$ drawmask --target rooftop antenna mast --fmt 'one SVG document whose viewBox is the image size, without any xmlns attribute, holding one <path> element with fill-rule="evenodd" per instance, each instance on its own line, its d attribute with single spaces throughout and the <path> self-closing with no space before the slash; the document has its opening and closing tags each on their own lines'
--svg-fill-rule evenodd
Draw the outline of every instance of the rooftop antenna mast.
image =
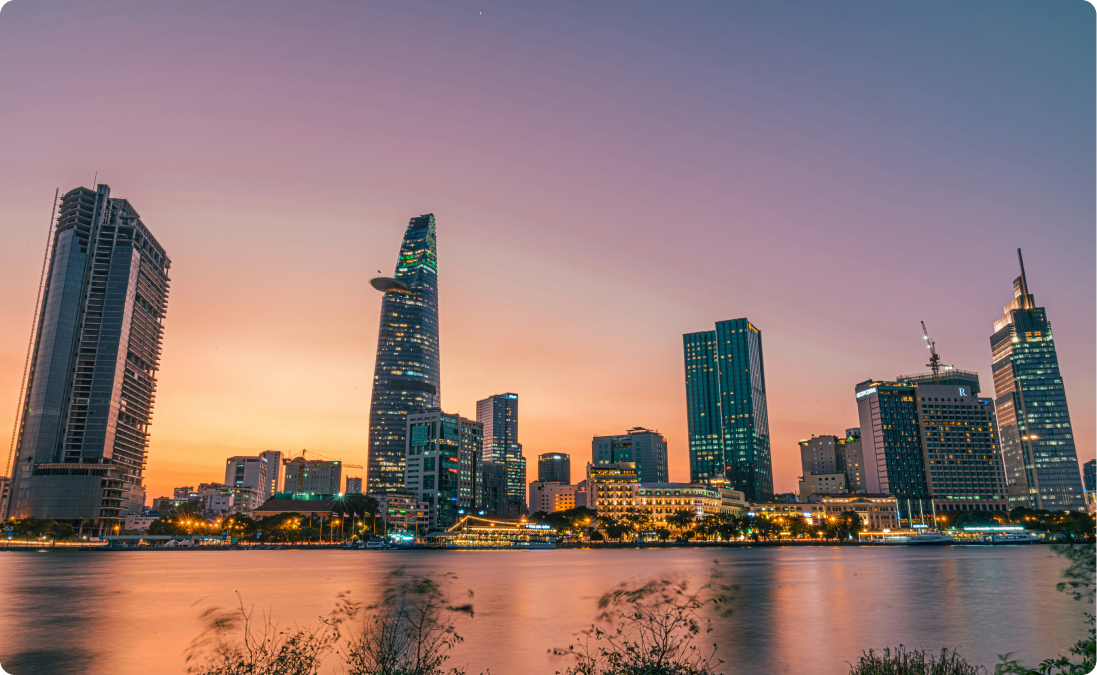
<svg viewBox="0 0 1097 675">
<path fill-rule="evenodd" d="M 1027 278 L 1025 272 L 1021 248 L 1017 248 L 1017 252 L 1021 273 L 1021 283 L 1022 301 L 1021 305 L 1023 309 L 1033 309 L 1029 304 L 1029 292 L 1027 284 Z"/>
<path fill-rule="evenodd" d="M 940 385 L 940 380 L 939 373 L 941 368 L 940 361 L 940 357 L 937 353 L 935 347 L 935 343 L 930 337 L 923 320 L 921 323 L 923 329 L 924 337 L 928 344 L 926 346 L 931 352 L 930 361 L 928 365 L 932 371 L 935 385 Z"/>
</svg>

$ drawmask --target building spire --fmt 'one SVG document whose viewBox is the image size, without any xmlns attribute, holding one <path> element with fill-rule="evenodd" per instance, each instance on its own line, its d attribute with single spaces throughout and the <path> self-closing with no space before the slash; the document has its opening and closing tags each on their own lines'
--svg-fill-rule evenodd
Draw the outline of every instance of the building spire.
<svg viewBox="0 0 1097 675">
<path fill-rule="evenodd" d="M 1032 309 L 1029 303 L 1029 292 L 1027 284 L 1027 280 L 1024 268 L 1022 253 L 1021 248 L 1017 248 L 1017 252 L 1021 273 L 1021 283 L 1022 301 L 1021 305 L 1023 309 Z"/>
</svg>

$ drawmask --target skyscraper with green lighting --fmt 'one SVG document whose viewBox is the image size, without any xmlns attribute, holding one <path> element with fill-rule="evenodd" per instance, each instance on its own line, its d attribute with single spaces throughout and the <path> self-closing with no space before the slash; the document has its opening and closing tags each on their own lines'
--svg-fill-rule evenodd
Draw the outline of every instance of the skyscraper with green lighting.
<svg viewBox="0 0 1097 675">
<path fill-rule="evenodd" d="M 715 330 L 683 335 L 685 365 L 691 482 L 725 486 L 744 492 L 747 500 L 758 501 L 771 499 L 773 492 L 770 440 L 761 337 L 760 330 L 745 318 L 717 322 Z"/>
</svg>

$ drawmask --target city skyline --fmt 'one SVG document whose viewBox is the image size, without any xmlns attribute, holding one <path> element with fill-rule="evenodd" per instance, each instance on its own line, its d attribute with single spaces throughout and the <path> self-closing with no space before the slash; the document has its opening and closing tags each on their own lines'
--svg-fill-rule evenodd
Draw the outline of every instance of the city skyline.
<svg viewBox="0 0 1097 675">
<path fill-rule="evenodd" d="M 148 92 L 123 109 L 89 105 L 81 119 L 63 103 L 70 95 L 104 103 L 93 82 L 75 81 L 64 93 L 42 84 L 62 80 L 87 49 L 87 26 L 110 26 L 124 10 L 106 3 L 97 14 L 19 1 L 5 6 L 0 55 L 29 65 L 1 73 L 0 82 L 19 104 L 0 112 L 20 168 L 0 181 L 9 235 L 0 257 L 0 395 L 0 423 L 12 428 L 52 193 L 100 180 L 139 205 L 173 259 L 173 287 L 146 478 L 150 499 L 179 485 L 219 479 L 225 457 L 304 448 L 365 465 L 373 350 L 382 300 L 367 280 L 391 263 L 396 229 L 411 215 L 433 211 L 443 224 L 446 283 L 441 291 L 447 411 L 472 417 L 476 401 L 493 392 L 520 393 L 526 457 L 557 451 L 583 457 L 591 438 L 640 425 L 667 436 L 671 481 L 689 480 L 680 335 L 729 317 L 748 316 L 766 331 L 766 373 L 775 492 L 796 491 L 798 440 L 858 425 L 849 391 L 858 381 L 926 370 L 920 327 L 925 319 L 946 362 L 992 381 L 987 336 L 1023 247 L 1030 282 L 1051 315 L 1081 462 L 1095 452 L 1094 319 L 1090 70 L 1079 65 L 1093 38 L 1034 31 L 1019 43 L 959 29 L 924 47 L 927 19 L 902 7 L 872 8 L 840 21 L 807 7 L 795 13 L 741 7 L 706 22 L 691 8 L 625 21 L 600 8 L 576 8 L 567 26 L 526 9 L 469 12 L 457 5 L 431 14 L 416 8 L 339 8 L 322 18 L 324 41 L 308 33 L 289 46 L 277 36 L 313 19 L 305 8 L 288 7 L 261 26 L 224 8 L 209 10 L 238 40 L 213 43 L 197 65 L 184 56 L 206 38 L 169 8 L 140 14 L 140 31 L 96 47 L 96 63 L 122 86 Z M 1007 30 L 1059 21 L 1073 9 L 961 8 L 956 15 Z M 531 68 L 543 74 L 547 95 L 515 96 L 514 83 Z M 714 250 L 741 250 L 734 264 L 706 264 L 701 258 Z M 413 60 L 387 61 L 408 39 L 425 44 Z M 611 35 L 616 55 L 586 41 L 590 31 Z M 239 81 L 263 82 L 259 100 L 237 94 Z M 217 114 L 203 114 L 193 101 L 218 101 Z M 918 271 L 894 281 L 891 268 L 906 264 Z M 287 106 L 273 92 L 304 92 Z M 589 80 L 568 76 L 580 64 Z"/>
</svg>

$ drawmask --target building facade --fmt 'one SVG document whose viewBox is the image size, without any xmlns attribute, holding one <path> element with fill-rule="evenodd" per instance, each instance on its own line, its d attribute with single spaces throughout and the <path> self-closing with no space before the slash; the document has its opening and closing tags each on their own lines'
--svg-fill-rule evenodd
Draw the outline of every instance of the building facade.
<svg viewBox="0 0 1097 675">
<path fill-rule="evenodd" d="M 386 525 L 386 530 L 391 531 L 409 533 L 424 533 L 429 526 L 431 509 L 429 504 L 418 500 L 415 494 L 407 493 L 389 492 L 375 495 L 371 495 L 378 500 L 380 514 Z"/>
<path fill-rule="evenodd" d="M 724 513 L 739 515 L 746 511 L 746 503 L 743 493 L 727 488 L 701 484 L 663 483 L 639 483 L 637 491 L 635 509 L 649 512 L 657 527 L 665 527 L 668 517 L 681 510 L 689 510 L 697 522 L 708 516 Z"/>
<path fill-rule="evenodd" d="M 760 330 L 745 318 L 716 323 L 716 330 L 683 335 L 685 363 L 691 482 L 724 486 L 744 492 L 749 500 L 768 500 L 773 493 L 770 440 L 761 336 Z"/>
<path fill-rule="evenodd" d="M 411 218 L 403 239 L 394 277 L 373 278 L 370 285 L 383 293 L 371 406 L 367 485 L 369 494 L 403 490 L 407 421 L 407 413 L 426 411 L 440 406 L 440 370 L 436 225 L 434 215 L 428 214 Z"/>
<path fill-rule="evenodd" d="M 629 510 L 635 508 L 640 483 L 634 463 L 620 462 L 612 464 L 593 465 L 588 468 L 588 507 L 594 510 L 600 515 L 619 517 Z"/>
<path fill-rule="evenodd" d="M 477 422 L 483 426 L 483 444 L 482 461 L 505 465 L 507 469 L 507 513 L 498 515 L 522 515 L 526 507 L 527 478 L 526 463 L 518 437 L 518 396 L 514 392 L 491 396 L 477 402 Z"/>
<path fill-rule="evenodd" d="M 564 484 L 570 484 L 570 455 L 563 453 L 548 453 L 539 455 L 538 460 L 538 481 L 553 482 Z"/>
<path fill-rule="evenodd" d="M 668 475 L 667 441 L 659 432 L 639 427 L 635 427 L 620 435 L 594 437 L 592 441 L 592 464 L 603 465 L 624 462 L 634 463 L 641 481 L 650 482 L 667 482 Z"/>
<path fill-rule="evenodd" d="M 483 427 L 480 423 L 435 409 L 424 413 L 408 413 L 407 418 L 404 492 L 415 495 L 417 501 L 426 502 L 430 508 L 429 527 L 448 527 L 458 521 L 459 511 L 470 511 L 475 505 L 477 462 L 482 449 Z"/>
<path fill-rule="evenodd" d="M 576 508 L 576 492 L 577 486 L 556 482 L 539 480 L 529 484 L 529 512 L 534 513 L 538 512 L 549 513 Z"/>
<path fill-rule="evenodd" d="M 478 509 L 484 511 L 485 515 L 500 516 L 506 516 L 511 512 L 508 497 L 508 471 L 506 463 L 480 462 L 477 473 L 476 496 L 476 505 Z"/>
<path fill-rule="evenodd" d="M 857 385 L 855 391 L 866 464 L 866 485 L 868 493 L 893 495 L 901 499 L 919 501 L 926 510 L 930 510 L 930 499 L 917 405 L 917 384 L 902 382 L 867 381 Z"/>
<path fill-rule="evenodd" d="M 363 487 L 363 481 L 361 477 L 346 477 L 346 483 L 345 494 L 361 494 Z"/>
<path fill-rule="evenodd" d="M 37 326 L 26 393 L 21 411 L 15 464 L 13 468 L 9 515 L 16 518 L 32 516 L 69 522 L 81 533 L 105 533 L 120 525 L 126 513 L 140 513 L 145 501 L 143 482 L 169 286 L 170 260 L 128 200 L 111 198 L 109 186 L 99 184 L 95 190 L 80 187 L 65 194 L 61 201 Z"/>
<path fill-rule="evenodd" d="M 1014 280 L 1014 298 L 1004 309 L 1004 315 L 995 322 L 991 343 L 996 410 L 1009 485 L 1009 502 L 1011 506 L 1051 510 L 1084 510 L 1085 506 L 1075 444 L 1062 376 L 1060 372 L 1052 329 L 1044 307 L 1037 307 L 1029 291 L 1022 261 L 1021 276 Z"/>
<path fill-rule="evenodd" d="M 874 531 L 900 528 L 900 518 L 905 519 L 909 517 L 901 512 L 899 500 L 893 495 L 858 494 L 846 496 L 824 496 L 821 501 L 824 508 L 824 518 L 836 518 L 850 510 L 862 518 L 862 529 Z M 932 521 L 927 517 L 924 522 L 931 525 Z"/>
<path fill-rule="evenodd" d="M 225 485 L 241 488 L 246 487 L 257 489 L 266 497 L 272 494 L 267 492 L 270 482 L 268 478 L 268 463 L 265 457 L 259 456 L 237 456 L 226 459 Z"/>
<path fill-rule="evenodd" d="M 342 465 L 340 461 L 315 460 L 307 460 L 303 457 L 299 457 L 284 463 L 284 492 L 295 494 L 305 494 L 336 495 L 340 493 L 342 484 Z"/>
<path fill-rule="evenodd" d="M 845 467 L 845 472 L 848 488 L 851 493 L 867 492 L 865 473 L 865 464 L 859 428 L 846 429 L 846 437 L 837 439 L 837 450 L 840 460 Z"/>
</svg>

